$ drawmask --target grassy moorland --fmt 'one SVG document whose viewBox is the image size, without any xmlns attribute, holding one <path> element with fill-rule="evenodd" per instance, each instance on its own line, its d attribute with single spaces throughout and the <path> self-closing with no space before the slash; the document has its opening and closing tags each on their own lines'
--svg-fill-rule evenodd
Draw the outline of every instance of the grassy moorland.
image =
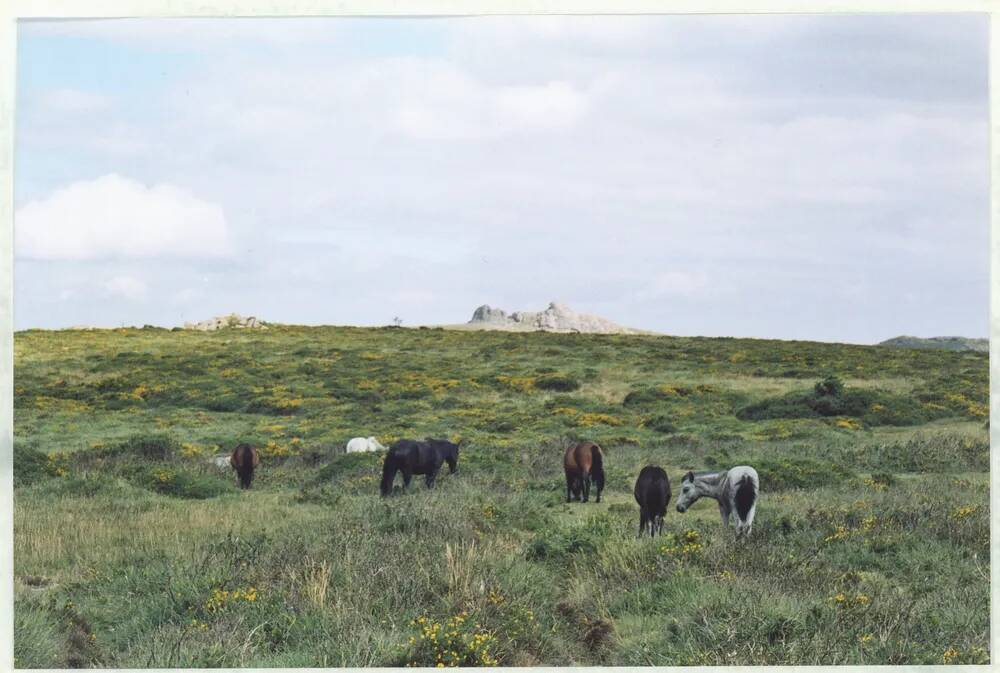
<svg viewBox="0 0 1000 673">
<path fill-rule="evenodd" d="M 989 660 L 987 354 L 756 340 L 390 329 L 275 327 L 266 331 L 197 332 L 138 329 L 17 333 L 15 337 L 15 651 L 17 666 L 181 667 L 428 665 L 982 663 Z M 737 546 L 720 526 L 714 502 L 702 501 L 683 516 L 669 510 L 663 538 L 635 540 L 639 512 L 630 494 L 635 475 L 648 461 L 664 466 L 676 488 L 683 471 L 750 463 L 761 474 L 762 494 L 752 539 Z M 378 498 L 379 455 L 341 453 L 347 438 L 375 435 L 385 444 L 399 437 L 445 436 L 465 441 L 457 474 L 442 476 L 436 489 Z M 560 452 L 568 441 L 586 437 L 603 444 L 608 482 L 602 503 L 565 504 Z M 242 440 L 261 448 L 263 461 L 252 491 L 240 492 L 231 475 L 209 461 Z"/>
</svg>

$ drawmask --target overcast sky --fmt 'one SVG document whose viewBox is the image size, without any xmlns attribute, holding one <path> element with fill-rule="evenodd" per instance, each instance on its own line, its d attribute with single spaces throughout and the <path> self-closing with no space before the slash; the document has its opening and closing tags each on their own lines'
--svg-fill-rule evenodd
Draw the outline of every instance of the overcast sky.
<svg viewBox="0 0 1000 673">
<path fill-rule="evenodd" d="M 540 310 L 552 299 L 626 325 L 680 335 L 749 336 L 871 343 L 900 334 L 986 336 L 988 331 L 987 18 L 983 15 L 835 16 L 490 17 L 441 19 L 220 19 L 21 22 L 16 121 L 15 327 L 175 325 L 233 311 L 283 323 L 380 325 L 399 315 L 405 325 L 463 323 L 483 302 L 510 310 Z"/>
</svg>

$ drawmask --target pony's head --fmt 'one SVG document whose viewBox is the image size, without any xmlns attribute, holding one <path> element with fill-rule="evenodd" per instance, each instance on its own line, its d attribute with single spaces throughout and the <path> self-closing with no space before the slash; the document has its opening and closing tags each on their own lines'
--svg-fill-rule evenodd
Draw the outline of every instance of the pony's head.
<svg viewBox="0 0 1000 673">
<path fill-rule="evenodd" d="M 693 471 L 689 471 L 681 480 L 681 487 L 677 502 L 676 508 L 679 513 L 683 513 L 696 501 L 702 496 L 695 483 L 695 476 Z"/>
</svg>

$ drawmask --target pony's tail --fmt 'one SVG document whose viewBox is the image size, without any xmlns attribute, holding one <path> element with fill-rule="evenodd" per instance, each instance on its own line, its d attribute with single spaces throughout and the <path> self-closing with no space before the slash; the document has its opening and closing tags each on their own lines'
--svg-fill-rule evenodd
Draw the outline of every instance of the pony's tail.
<svg viewBox="0 0 1000 673">
<path fill-rule="evenodd" d="M 749 475 L 744 475 L 738 483 L 734 497 L 737 513 L 740 520 L 745 520 L 749 512 L 755 503 L 757 495 L 755 484 Z"/>
<path fill-rule="evenodd" d="M 591 455 L 592 461 L 591 470 L 591 474 L 597 473 L 603 476 L 604 473 L 603 468 L 603 457 L 601 449 L 596 445 L 591 444 Z"/>
<path fill-rule="evenodd" d="M 395 476 L 397 470 L 390 454 L 385 457 L 383 468 L 383 474 L 380 486 L 380 492 L 382 496 L 386 496 L 391 493 Z"/>
</svg>

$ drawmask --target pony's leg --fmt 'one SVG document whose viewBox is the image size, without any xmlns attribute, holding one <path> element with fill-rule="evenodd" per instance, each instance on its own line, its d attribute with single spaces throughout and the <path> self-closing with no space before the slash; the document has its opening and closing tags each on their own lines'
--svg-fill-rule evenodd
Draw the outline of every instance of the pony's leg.
<svg viewBox="0 0 1000 673">
<path fill-rule="evenodd" d="M 412 470 L 402 469 L 404 485 L 404 490 L 408 488 L 410 484 L 413 474 Z"/>
<path fill-rule="evenodd" d="M 436 472 L 432 472 L 425 476 L 425 484 L 428 489 L 433 489 L 435 484 Z"/>
<path fill-rule="evenodd" d="M 571 502 L 573 494 L 573 490 L 574 480 L 571 476 L 567 474 L 566 477 L 566 487 L 567 491 L 566 500 L 567 503 Z"/>
<path fill-rule="evenodd" d="M 638 533 L 636 538 L 641 538 L 647 523 L 647 519 L 645 511 L 640 511 L 640 521 Z"/>
<path fill-rule="evenodd" d="M 590 490 L 590 474 L 586 474 L 581 478 L 582 484 L 582 502 L 588 502 L 589 498 Z"/>
<path fill-rule="evenodd" d="M 720 512 L 722 523 L 724 527 L 728 528 L 730 524 L 730 510 L 721 504 L 720 505 Z"/>
<path fill-rule="evenodd" d="M 748 512 L 744 527 L 745 529 L 745 536 L 749 536 L 751 532 L 754 519 L 756 506 L 756 501 L 751 507 L 750 511 Z"/>
</svg>

